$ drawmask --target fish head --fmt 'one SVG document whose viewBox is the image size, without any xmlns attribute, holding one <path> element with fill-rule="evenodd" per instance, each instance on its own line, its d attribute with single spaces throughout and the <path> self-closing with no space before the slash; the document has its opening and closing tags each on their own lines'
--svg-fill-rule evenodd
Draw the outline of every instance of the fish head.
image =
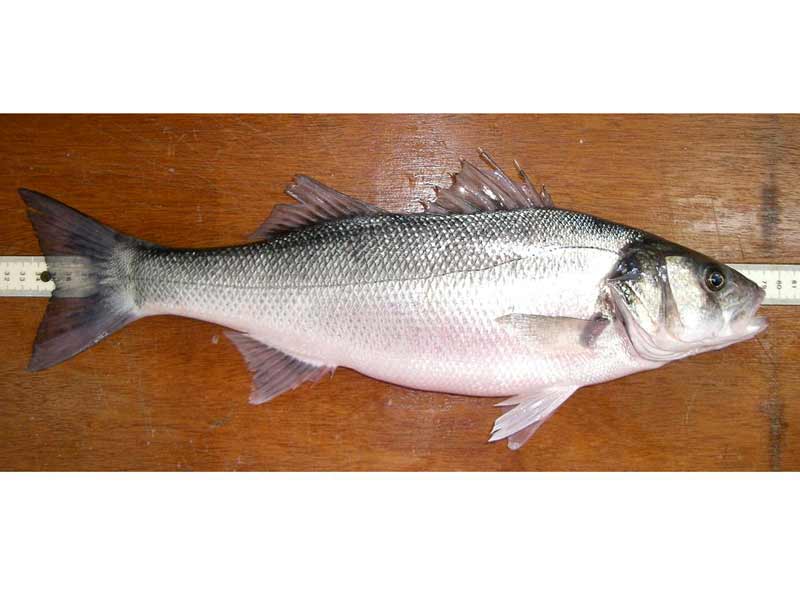
<svg viewBox="0 0 800 600">
<path fill-rule="evenodd" d="M 644 359 L 660 362 L 675 360 L 687 356 L 721 348 L 753 337 L 766 328 L 766 320 L 756 314 L 765 296 L 764 291 L 756 284 L 733 269 L 697 252 L 660 239 L 652 239 L 629 248 L 607 280 L 611 299 L 635 349 Z"/>
</svg>

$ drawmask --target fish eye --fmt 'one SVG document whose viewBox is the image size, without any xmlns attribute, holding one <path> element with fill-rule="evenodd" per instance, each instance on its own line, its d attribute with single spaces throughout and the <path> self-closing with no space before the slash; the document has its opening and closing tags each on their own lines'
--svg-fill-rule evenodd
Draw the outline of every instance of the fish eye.
<svg viewBox="0 0 800 600">
<path fill-rule="evenodd" d="M 721 290 L 725 285 L 726 279 L 722 272 L 716 268 L 711 267 L 705 274 L 705 282 L 706 286 L 710 291 L 715 292 Z"/>
</svg>

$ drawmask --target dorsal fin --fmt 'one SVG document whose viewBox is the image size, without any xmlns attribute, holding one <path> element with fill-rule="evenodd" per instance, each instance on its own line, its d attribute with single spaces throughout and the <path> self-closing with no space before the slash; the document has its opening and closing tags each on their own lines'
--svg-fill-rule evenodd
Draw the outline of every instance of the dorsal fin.
<svg viewBox="0 0 800 600">
<path fill-rule="evenodd" d="M 552 199 L 543 185 L 540 193 L 516 161 L 515 163 L 522 180 L 519 184 L 510 179 L 506 174 L 487 153 L 479 149 L 479 157 L 492 167 L 492 172 L 479 169 L 467 161 L 462 159 L 462 167 L 460 172 L 454 176 L 452 185 L 446 189 L 435 188 L 436 200 L 431 202 L 423 202 L 426 212 L 441 214 L 485 212 L 526 208 L 548 208 L 553 206 Z"/>
<path fill-rule="evenodd" d="M 479 149 L 479 157 L 492 167 L 491 171 L 482 170 L 463 159 L 461 171 L 453 177 L 453 184 L 447 189 L 435 188 L 436 200 L 422 203 L 427 213 L 441 214 L 486 212 L 527 208 L 548 208 L 553 206 L 552 198 L 543 185 L 540 192 L 515 160 L 522 182 L 513 182 L 487 153 Z M 356 216 L 381 214 L 387 211 L 337 191 L 307 176 L 297 175 L 285 192 L 299 203 L 294 205 L 278 204 L 267 219 L 249 238 L 254 241 L 273 238 L 277 235 L 320 222 Z"/>
<path fill-rule="evenodd" d="M 276 206 L 265 222 L 250 236 L 251 240 L 269 239 L 279 234 L 319 222 L 360 215 L 373 215 L 385 212 L 381 209 L 339 192 L 307 176 L 298 175 L 286 189 L 286 193 L 300 203 L 293 205 L 281 204 Z"/>
</svg>

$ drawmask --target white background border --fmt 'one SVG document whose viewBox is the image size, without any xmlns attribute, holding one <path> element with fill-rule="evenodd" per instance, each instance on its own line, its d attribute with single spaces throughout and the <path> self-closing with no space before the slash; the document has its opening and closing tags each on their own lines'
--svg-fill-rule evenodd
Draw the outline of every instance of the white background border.
<svg viewBox="0 0 800 600">
<path fill-rule="evenodd" d="M 526 597 L 553 598 L 796 597 L 798 481 L 796 474 L 667 474 L 450 475 L 90 474 L 7 474 L 0 479 L 2 589 L 5 598 L 313 597 L 396 598 Z M 356 112 L 479 111 L 500 112 L 667 112 L 798 111 L 796 13 L 773 4 L 676 2 L 645 8 L 643 2 L 558 3 L 558 7 L 506 2 L 464 2 L 345 3 L 141 2 L 119 5 L 97 2 L 6 3 L 2 14 L 0 110 L 7 112 Z"/>
</svg>

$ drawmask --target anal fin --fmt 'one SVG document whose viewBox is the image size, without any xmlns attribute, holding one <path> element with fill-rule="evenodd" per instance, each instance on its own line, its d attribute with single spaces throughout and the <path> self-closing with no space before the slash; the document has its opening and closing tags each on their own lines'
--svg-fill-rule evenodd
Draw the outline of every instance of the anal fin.
<svg viewBox="0 0 800 600">
<path fill-rule="evenodd" d="M 332 373 L 336 367 L 324 365 L 314 365 L 280 351 L 265 344 L 244 333 L 232 331 L 226 331 L 226 336 L 231 340 L 242 355 L 253 377 L 250 404 L 262 404 L 283 393 L 294 389 L 306 381 L 318 382 L 326 373 Z"/>
<path fill-rule="evenodd" d="M 538 389 L 515 396 L 497 404 L 497 406 L 507 406 L 516 405 L 513 409 L 509 410 L 496 420 L 489 441 L 492 442 L 507 438 L 509 449 L 518 450 L 560 405 L 568 399 L 578 388 L 573 386 L 563 386 Z"/>
</svg>

